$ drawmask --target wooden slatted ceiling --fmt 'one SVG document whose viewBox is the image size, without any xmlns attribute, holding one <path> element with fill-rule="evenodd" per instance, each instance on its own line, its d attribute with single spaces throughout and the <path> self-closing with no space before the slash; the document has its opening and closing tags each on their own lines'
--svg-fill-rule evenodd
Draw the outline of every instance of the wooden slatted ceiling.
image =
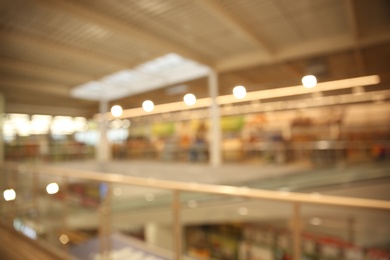
<svg viewBox="0 0 390 260">
<path fill-rule="evenodd" d="M 299 79 L 305 72 L 310 59 L 314 57 L 325 59 L 328 67 L 327 79 L 367 73 L 388 73 L 390 27 L 389 0 L 368 1 L 364 0 L 241 0 L 200 0 L 178 1 L 174 0 L 160 1 L 156 0 L 140 1 L 70 0 L 66 1 L 44 0 L 0 1 L 0 90 L 6 94 L 7 112 L 17 112 L 14 107 L 25 102 L 30 105 L 47 106 L 62 104 L 73 108 L 65 112 L 80 110 L 80 115 L 88 111 L 97 112 L 97 103 L 70 98 L 67 93 L 75 86 L 136 65 L 171 52 L 175 52 L 188 58 L 216 67 L 220 72 L 220 94 L 229 94 L 234 85 L 240 83 L 248 86 L 248 91 L 300 83 Z M 167 96 L 163 90 L 151 92 L 124 99 L 132 102 L 123 102 L 125 108 L 139 106 L 146 97 L 158 99 L 160 103 L 181 100 L 181 96 Z M 207 80 L 188 82 L 190 91 L 201 97 L 207 96 Z M 54 102 L 61 96 L 66 97 L 64 102 Z"/>
</svg>

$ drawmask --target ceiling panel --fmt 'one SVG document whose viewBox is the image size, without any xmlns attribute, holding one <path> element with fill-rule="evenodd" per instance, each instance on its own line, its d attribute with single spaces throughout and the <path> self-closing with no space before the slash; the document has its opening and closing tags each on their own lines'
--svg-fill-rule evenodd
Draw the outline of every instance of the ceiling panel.
<svg viewBox="0 0 390 260">
<path fill-rule="evenodd" d="M 230 93 L 233 86 L 241 82 L 251 90 L 281 87 L 299 83 L 301 75 L 308 71 L 308 65 L 315 59 L 323 59 L 327 65 L 327 72 L 321 76 L 321 80 L 353 75 L 363 75 L 369 73 L 388 73 L 390 30 L 389 0 L 368 1 L 362 0 L 341 1 L 337 0 L 223 0 L 161 1 L 157 0 L 139 1 L 72 0 L 62 1 L 40 0 L 0 1 L 0 63 L 1 89 L 6 92 L 12 109 L 25 100 L 32 104 L 43 105 L 54 106 L 62 88 L 67 90 L 92 80 L 96 80 L 125 69 L 132 69 L 138 65 L 169 53 L 174 53 L 218 69 L 221 94 Z M 181 94 L 168 95 L 164 89 L 173 86 L 161 85 L 162 89 L 128 97 L 131 102 L 123 102 L 130 107 L 139 106 L 145 98 L 149 96 L 161 103 L 181 100 Z M 190 90 L 202 96 L 207 95 L 207 79 L 201 79 L 202 83 L 186 82 Z M 91 107 L 90 101 L 72 99 L 68 96 L 63 98 L 70 107 Z M 386 86 L 389 78 L 383 77 L 384 81 L 381 86 Z"/>
</svg>

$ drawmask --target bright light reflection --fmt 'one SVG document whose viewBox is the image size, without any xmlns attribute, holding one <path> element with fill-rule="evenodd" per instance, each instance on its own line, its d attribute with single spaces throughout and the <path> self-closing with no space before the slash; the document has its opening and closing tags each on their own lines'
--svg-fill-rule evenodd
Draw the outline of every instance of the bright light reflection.
<svg viewBox="0 0 390 260">
<path fill-rule="evenodd" d="M 246 88 L 243 86 L 236 86 L 235 88 L 234 86 L 233 93 L 234 97 L 240 99 L 245 97 L 247 92 L 246 93 Z"/>
<path fill-rule="evenodd" d="M 307 75 L 302 78 L 302 83 L 305 88 L 312 88 L 316 86 L 317 84 L 317 80 L 315 76 L 311 75 Z"/>
<path fill-rule="evenodd" d="M 74 122 L 72 117 L 66 116 L 56 116 L 53 121 L 51 127 L 51 132 L 53 135 L 57 135 L 70 134 L 74 132 Z"/>
<path fill-rule="evenodd" d="M 62 242 L 60 243 L 64 245 L 68 243 L 69 241 L 69 237 L 67 235 L 63 234 L 59 237 L 59 241 Z"/>
<path fill-rule="evenodd" d="M 46 190 L 48 194 L 54 194 L 58 192 L 59 191 L 59 187 L 57 183 L 51 183 L 47 185 Z"/>
<path fill-rule="evenodd" d="M 3 196 L 6 201 L 11 201 L 15 199 L 16 198 L 16 194 L 15 190 L 11 189 L 8 189 L 3 192 Z"/>
<path fill-rule="evenodd" d="M 111 112 L 114 117 L 118 117 L 122 115 L 123 111 L 122 107 L 118 105 L 114 105 L 111 109 Z"/>
<path fill-rule="evenodd" d="M 196 98 L 194 94 L 189 93 L 185 95 L 183 99 L 186 105 L 191 106 L 195 104 L 196 102 Z"/>
<path fill-rule="evenodd" d="M 154 110 L 154 103 L 150 100 L 145 100 L 142 105 L 143 109 L 147 112 L 150 112 Z"/>
<path fill-rule="evenodd" d="M 74 127 L 75 131 L 86 131 L 88 127 L 86 118 L 82 117 L 75 117 L 74 120 Z"/>
<path fill-rule="evenodd" d="M 33 115 L 31 119 L 31 133 L 34 134 L 47 134 L 49 130 L 51 121 L 52 120 L 52 116 L 46 115 Z"/>
</svg>

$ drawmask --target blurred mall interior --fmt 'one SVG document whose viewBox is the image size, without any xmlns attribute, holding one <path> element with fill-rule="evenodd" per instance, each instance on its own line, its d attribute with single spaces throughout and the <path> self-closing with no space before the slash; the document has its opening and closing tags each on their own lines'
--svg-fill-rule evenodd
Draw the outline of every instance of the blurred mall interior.
<svg viewBox="0 0 390 260">
<path fill-rule="evenodd" d="M 0 2 L 0 105 L 2 137 L 0 143 L 1 173 L 0 230 L 0 259 L 154 259 L 277 260 L 289 259 L 382 260 L 390 257 L 390 0 L 207 0 L 79 1 L 13 0 Z"/>
</svg>

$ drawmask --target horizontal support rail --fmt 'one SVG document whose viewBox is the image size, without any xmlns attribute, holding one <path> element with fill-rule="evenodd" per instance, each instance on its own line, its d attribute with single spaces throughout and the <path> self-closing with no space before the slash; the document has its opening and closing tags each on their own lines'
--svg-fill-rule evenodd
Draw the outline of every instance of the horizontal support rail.
<svg viewBox="0 0 390 260">
<path fill-rule="evenodd" d="M 316 193 L 309 194 L 293 192 L 253 189 L 246 187 L 241 187 L 221 185 L 182 182 L 176 181 L 160 180 L 152 178 L 143 178 L 123 175 L 121 174 L 96 172 L 90 171 L 70 169 L 41 165 L 9 163 L 4 163 L 1 167 L 13 170 L 26 171 L 33 173 L 37 173 L 54 176 L 64 176 L 89 181 L 109 182 L 110 183 L 125 184 L 144 187 L 170 190 L 175 191 L 205 193 L 232 196 L 236 196 L 245 198 L 271 200 L 286 202 L 310 204 L 337 206 L 386 210 L 390 210 L 390 201 L 334 196 L 324 195 Z"/>
</svg>

